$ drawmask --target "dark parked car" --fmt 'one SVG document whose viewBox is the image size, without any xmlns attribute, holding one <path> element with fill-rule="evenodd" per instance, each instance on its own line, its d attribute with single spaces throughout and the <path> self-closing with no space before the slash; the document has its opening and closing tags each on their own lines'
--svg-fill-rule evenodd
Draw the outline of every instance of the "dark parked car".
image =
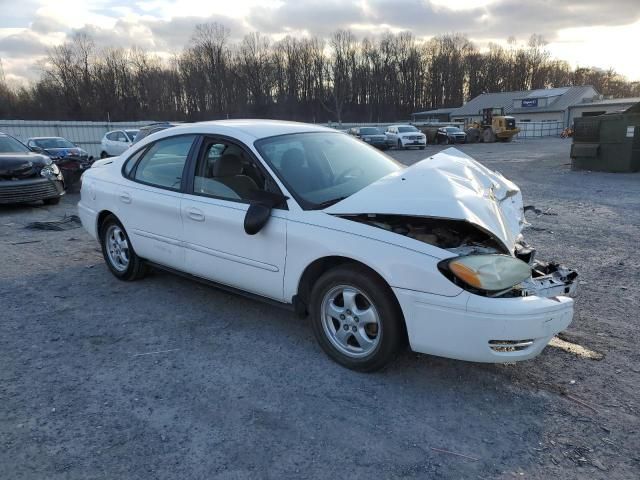
<svg viewBox="0 0 640 480">
<path fill-rule="evenodd" d="M 457 127 L 450 126 L 439 128 L 436 135 L 436 139 L 437 143 L 444 143 L 448 144 L 461 143 L 466 143 L 466 133 Z"/>
<path fill-rule="evenodd" d="M 24 203 L 41 200 L 48 205 L 57 204 L 65 192 L 63 176 L 58 167 L 48 156 L 33 152 L 26 146 L 16 139 L 0 132 L 0 204 Z"/>
<path fill-rule="evenodd" d="M 83 172 L 93 164 L 93 158 L 84 150 L 78 147 L 67 139 L 60 137 L 35 137 L 27 140 L 27 145 L 32 151 L 46 155 L 59 167 L 62 172 L 68 186 L 78 182 Z"/>
<path fill-rule="evenodd" d="M 357 127 L 349 129 L 348 133 L 359 138 L 369 144 L 383 150 L 390 148 L 390 146 L 387 140 L 387 137 L 382 130 L 374 127 Z"/>
<path fill-rule="evenodd" d="M 176 126 L 176 125 L 169 122 L 157 122 L 159 123 L 154 123 L 140 128 L 134 139 L 133 144 L 137 143 L 145 137 L 157 132 Z"/>
</svg>

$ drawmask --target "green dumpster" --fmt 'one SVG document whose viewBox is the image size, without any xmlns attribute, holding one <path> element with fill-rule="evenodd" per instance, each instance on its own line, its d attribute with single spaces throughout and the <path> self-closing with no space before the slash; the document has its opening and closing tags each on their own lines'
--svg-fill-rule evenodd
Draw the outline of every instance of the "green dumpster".
<svg viewBox="0 0 640 480">
<path fill-rule="evenodd" d="M 571 149 L 572 169 L 612 172 L 640 172 L 640 104 L 636 104 L 623 113 L 607 114 L 594 117 L 575 118 L 573 142 Z"/>
</svg>

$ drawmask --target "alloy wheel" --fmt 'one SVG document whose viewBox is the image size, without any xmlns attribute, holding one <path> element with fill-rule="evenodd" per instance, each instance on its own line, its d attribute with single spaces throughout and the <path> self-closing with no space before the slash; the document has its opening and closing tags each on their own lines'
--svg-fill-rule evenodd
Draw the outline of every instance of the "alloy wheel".
<svg viewBox="0 0 640 480">
<path fill-rule="evenodd" d="M 322 300 L 321 315 L 324 333 L 333 346 L 342 353 L 353 358 L 359 358 L 368 356 L 375 350 L 380 342 L 382 332 L 380 318 L 375 306 L 371 301 L 362 291 L 355 287 L 347 285 L 340 285 L 334 287 L 327 292 Z"/>
<path fill-rule="evenodd" d="M 122 272 L 126 271 L 129 265 L 130 257 L 130 253 L 127 238 L 123 230 L 117 225 L 110 225 L 105 235 L 107 255 L 111 264 L 117 271 Z"/>
</svg>

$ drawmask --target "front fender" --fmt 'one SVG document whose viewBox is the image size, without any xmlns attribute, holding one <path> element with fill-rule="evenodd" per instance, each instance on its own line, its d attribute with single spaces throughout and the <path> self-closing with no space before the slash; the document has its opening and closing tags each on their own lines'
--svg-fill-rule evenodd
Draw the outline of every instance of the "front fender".
<svg viewBox="0 0 640 480">
<path fill-rule="evenodd" d="M 462 290 L 443 276 L 436 267 L 440 258 L 360 234 L 340 230 L 334 227 L 315 225 L 290 219 L 287 230 L 287 263 L 284 281 L 284 298 L 290 300 L 296 295 L 301 278 L 306 268 L 315 261 L 327 257 L 340 257 L 349 258 L 368 266 L 382 277 L 390 287 L 400 288 L 451 297 L 459 295 Z"/>
</svg>

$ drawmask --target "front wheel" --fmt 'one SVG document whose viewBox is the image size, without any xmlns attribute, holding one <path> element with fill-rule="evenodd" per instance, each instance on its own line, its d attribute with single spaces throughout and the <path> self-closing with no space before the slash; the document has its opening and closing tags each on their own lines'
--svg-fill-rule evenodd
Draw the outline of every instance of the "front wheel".
<svg viewBox="0 0 640 480">
<path fill-rule="evenodd" d="M 100 158 L 103 159 L 107 158 L 109 155 L 104 151 L 103 150 L 100 154 Z"/>
<path fill-rule="evenodd" d="M 403 145 L 401 140 L 398 140 L 397 144 L 397 148 L 401 150 L 404 149 Z"/>
<path fill-rule="evenodd" d="M 336 362 L 350 369 L 368 372 L 380 369 L 391 360 L 399 348 L 402 336 L 402 313 L 389 287 L 380 279 L 364 268 L 350 265 L 337 267 L 323 274 L 313 287 L 310 304 L 311 318 L 314 334 L 324 351 Z"/>
<path fill-rule="evenodd" d="M 129 281 L 141 278 L 146 274 L 146 266 L 140 258 L 136 254 L 132 247 L 128 236 L 122 224 L 113 216 L 110 216 L 105 219 L 100 228 L 100 239 L 103 256 L 108 267 L 114 276 L 121 280 Z"/>
</svg>

